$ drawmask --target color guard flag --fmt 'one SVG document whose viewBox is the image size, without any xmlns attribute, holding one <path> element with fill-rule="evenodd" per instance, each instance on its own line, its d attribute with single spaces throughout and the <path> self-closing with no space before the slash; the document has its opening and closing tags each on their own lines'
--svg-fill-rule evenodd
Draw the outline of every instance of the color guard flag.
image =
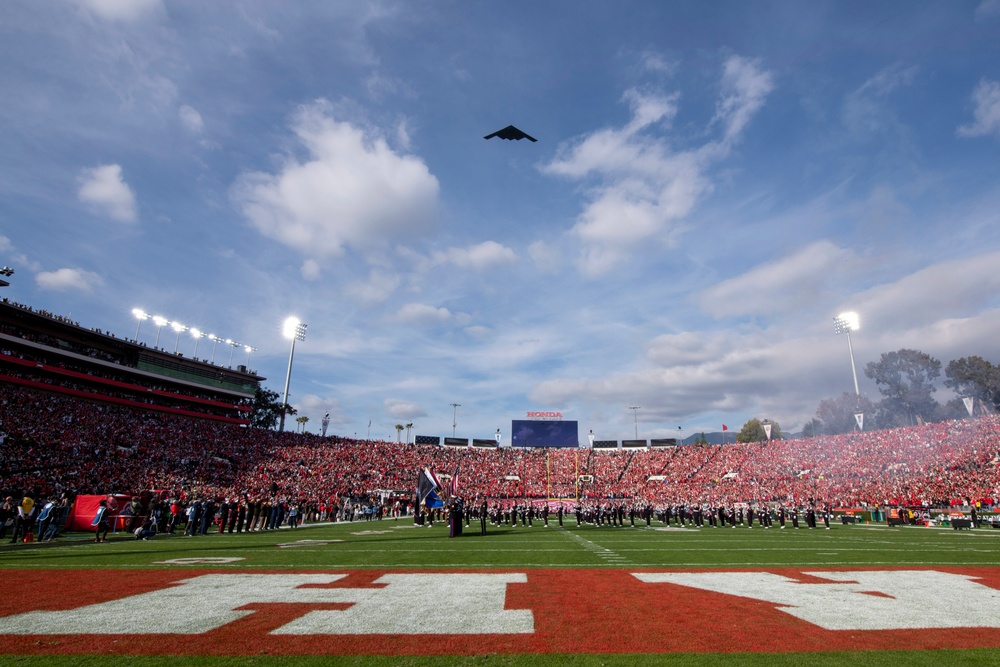
<svg viewBox="0 0 1000 667">
<path fill-rule="evenodd" d="M 434 508 L 444 506 L 440 496 L 441 486 L 436 477 L 429 469 L 425 468 L 418 474 L 417 491 L 419 501 L 429 508 Z"/>
<path fill-rule="evenodd" d="M 458 494 L 459 486 L 459 466 L 457 465 L 446 487 L 446 495 L 450 498 L 455 496 Z"/>
<path fill-rule="evenodd" d="M 727 425 L 723 424 L 722 425 L 722 431 L 727 431 L 728 429 Z"/>
</svg>

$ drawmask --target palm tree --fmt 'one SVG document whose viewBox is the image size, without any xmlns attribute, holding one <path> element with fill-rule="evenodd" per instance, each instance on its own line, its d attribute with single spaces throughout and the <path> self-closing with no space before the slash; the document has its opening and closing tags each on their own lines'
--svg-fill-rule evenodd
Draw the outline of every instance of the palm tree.
<svg viewBox="0 0 1000 667">
<path fill-rule="evenodd" d="M 401 424 L 398 423 L 394 426 L 397 431 L 397 442 L 400 442 L 401 434 L 404 428 L 405 427 Z"/>
<path fill-rule="evenodd" d="M 414 426 L 412 422 L 406 424 L 407 436 L 407 442 L 409 445 L 410 441 L 410 436 L 411 430 Z"/>
<path fill-rule="evenodd" d="M 304 415 L 296 418 L 296 422 L 300 424 L 301 431 L 304 432 L 305 428 L 305 424 L 309 421 L 309 417 Z"/>
</svg>

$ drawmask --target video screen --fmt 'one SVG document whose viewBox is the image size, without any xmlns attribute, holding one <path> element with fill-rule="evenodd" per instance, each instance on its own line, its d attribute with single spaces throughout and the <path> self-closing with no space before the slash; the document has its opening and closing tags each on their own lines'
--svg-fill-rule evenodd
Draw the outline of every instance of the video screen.
<svg viewBox="0 0 1000 667">
<path fill-rule="evenodd" d="M 579 447 L 578 428 L 578 421 L 572 421 L 516 420 L 512 420 L 511 441 L 513 447 Z"/>
</svg>

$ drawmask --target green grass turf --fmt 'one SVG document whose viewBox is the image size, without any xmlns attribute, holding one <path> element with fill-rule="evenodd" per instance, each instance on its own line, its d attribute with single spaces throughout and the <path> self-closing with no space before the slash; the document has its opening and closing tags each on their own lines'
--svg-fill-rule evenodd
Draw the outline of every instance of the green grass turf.
<svg viewBox="0 0 1000 667">
<path fill-rule="evenodd" d="M 665 529 L 655 522 L 651 528 L 577 527 L 572 519 L 562 528 L 537 522 L 532 528 L 490 527 L 488 536 L 480 536 L 475 523 L 462 538 L 448 539 L 445 524 L 417 528 L 407 519 L 311 526 L 260 533 L 195 537 L 159 536 L 143 543 L 120 533 L 101 545 L 85 534 L 71 534 L 50 544 L 0 545 L 0 572 L 4 568 L 84 568 L 93 567 L 327 570 L 334 568 L 367 568 L 388 569 L 573 567 L 578 568 L 685 568 L 1000 565 L 1000 530 L 957 531 L 937 528 L 832 525 L 830 530 L 738 528 Z M 0 655 L 0 664 L 30 667 L 74 665 L 153 667 L 182 664 L 208 667 L 348 665 L 480 665 L 484 667 L 523 665 L 633 665 L 660 664 L 684 666 L 742 665 L 749 667 L 815 665 L 1000 665 L 1000 651 L 993 649 L 972 650 L 747 654 L 591 655 L 494 655 L 474 657 L 374 657 L 294 656 L 224 657 L 53 655 Z M 167 565 L 158 561 L 180 558 L 220 558 L 242 558 L 230 564 Z"/>
<path fill-rule="evenodd" d="M 715 568 L 753 567 L 924 566 L 1000 566 L 1000 530 L 957 531 L 939 528 L 832 525 L 830 529 L 728 528 L 668 529 L 654 523 L 652 528 L 575 526 L 574 522 L 546 528 L 539 521 L 532 527 L 490 527 L 484 538 L 473 525 L 461 538 L 447 539 L 447 529 L 441 522 L 431 527 L 414 527 L 411 521 L 382 521 L 306 526 L 298 529 L 236 535 L 158 536 L 148 541 L 136 541 L 123 534 L 112 535 L 108 543 L 95 544 L 83 534 L 66 536 L 51 544 L 0 546 L 0 567 L 152 567 L 179 567 L 158 562 L 178 558 L 239 558 L 235 563 L 213 565 L 222 569 L 451 568 L 609 567 L 614 568 L 700 567 Z"/>
</svg>

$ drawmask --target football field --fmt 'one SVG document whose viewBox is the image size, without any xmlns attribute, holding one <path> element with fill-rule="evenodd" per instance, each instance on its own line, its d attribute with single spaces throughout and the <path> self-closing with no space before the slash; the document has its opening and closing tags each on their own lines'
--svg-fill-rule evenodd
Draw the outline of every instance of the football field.
<svg viewBox="0 0 1000 667">
<path fill-rule="evenodd" d="M 445 524 L 419 528 L 409 520 L 326 524 L 258 533 L 190 537 L 160 536 L 141 542 L 120 534 L 98 545 L 86 534 L 71 534 L 49 544 L 3 545 L 0 558 L 5 593 L 0 599 L 0 663 L 21 665 L 327 664 L 332 656 L 352 664 L 634 664 L 654 661 L 677 665 L 910 664 L 1000 664 L 1000 530 L 831 524 L 831 529 L 668 527 L 654 521 L 651 526 L 577 526 L 571 517 L 564 525 L 490 526 L 483 537 L 476 521 L 458 538 L 449 538 Z"/>
</svg>

